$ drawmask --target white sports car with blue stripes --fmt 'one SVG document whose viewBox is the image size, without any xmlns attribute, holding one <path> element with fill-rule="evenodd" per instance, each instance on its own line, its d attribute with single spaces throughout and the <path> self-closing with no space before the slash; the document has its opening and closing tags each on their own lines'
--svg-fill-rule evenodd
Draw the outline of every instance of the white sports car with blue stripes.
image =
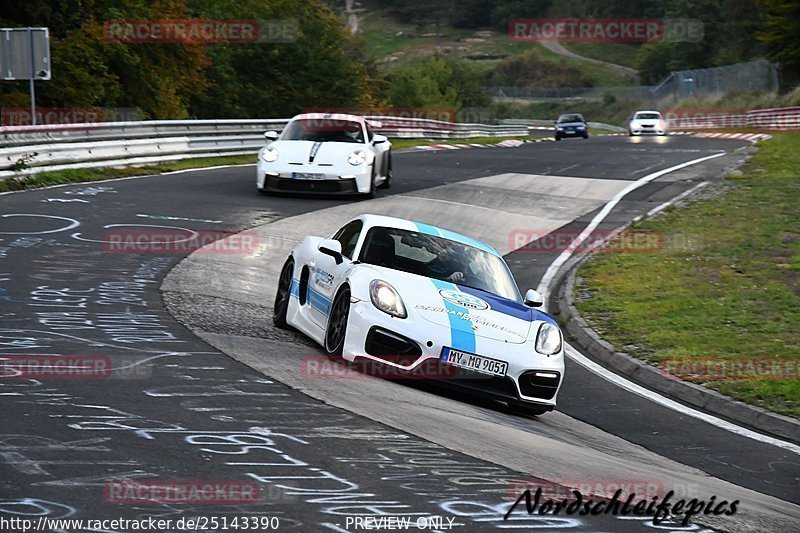
<svg viewBox="0 0 800 533">
<path fill-rule="evenodd" d="M 530 289 L 523 298 L 502 256 L 490 246 L 465 236 L 418 222 L 376 215 L 362 215 L 348 222 L 329 239 L 309 236 L 294 248 L 281 270 L 274 306 L 274 323 L 280 327 L 294 327 L 321 344 L 332 358 L 343 357 L 346 361 L 368 360 L 414 376 L 421 372 L 426 376 L 507 402 L 513 409 L 534 415 L 553 410 L 564 373 L 563 334 L 554 318 L 535 308 L 543 304 L 541 295 Z"/>
</svg>

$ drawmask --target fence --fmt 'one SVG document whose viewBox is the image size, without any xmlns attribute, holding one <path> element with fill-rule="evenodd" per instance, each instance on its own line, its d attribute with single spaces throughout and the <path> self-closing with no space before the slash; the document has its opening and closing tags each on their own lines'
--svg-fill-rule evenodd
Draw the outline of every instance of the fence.
<svg viewBox="0 0 800 533">
<path fill-rule="evenodd" d="M 189 158 L 255 154 L 265 143 L 263 132 L 270 129 L 281 130 L 290 119 L 262 119 L 258 120 L 204 120 L 125 122 L 35 126 L 13 126 L 0 128 L 0 178 L 24 174 L 67 169 L 118 166 L 143 165 Z M 372 115 L 366 118 L 378 122 L 374 130 L 391 137 L 444 139 L 488 136 L 511 137 L 528 135 L 529 131 L 525 125 L 488 125 Z"/>
<path fill-rule="evenodd" d="M 745 93 L 777 91 L 779 85 L 777 64 L 764 60 L 710 68 L 679 71 L 674 71 L 658 84 L 650 86 L 616 87 L 558 88 L 500 87 L 484 87 L 484 91 L 491 97 L 499 99 L 591 99 L 600 100 L 611 94 L 618 99 L 647 102 L 654 107 L 676 102 L 684 98 L 721 95 L 735 91 Z"/>
</svg>

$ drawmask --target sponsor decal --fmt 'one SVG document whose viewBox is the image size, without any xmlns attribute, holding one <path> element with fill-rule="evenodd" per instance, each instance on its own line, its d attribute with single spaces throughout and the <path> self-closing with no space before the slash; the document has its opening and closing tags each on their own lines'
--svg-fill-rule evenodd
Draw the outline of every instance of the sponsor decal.
<svg viewBox="0 0 800 533">
<path fill-rule="evenodd" d="M 474 310 L 485 310 L 490 309 L 489 304 L 480 298 L 476 296 L 461 292 L 456 290 L 447 289 L 443 289 L 439 291 L 440 296 L 449 302 Z"/>
</svg>

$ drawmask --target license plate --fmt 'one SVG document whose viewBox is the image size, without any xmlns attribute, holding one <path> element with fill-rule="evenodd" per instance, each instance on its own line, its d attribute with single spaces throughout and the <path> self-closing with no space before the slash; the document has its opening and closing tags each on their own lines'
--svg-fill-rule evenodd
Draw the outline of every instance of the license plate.
<svg viewBox="0 0 800 533">
<path fill-rule="evenodd" d="M 325 174 L 321 173 L 310 173 L 292 172 L 292 179 L 311 180 L 321 180 L 325 179 Z"/>
<path fill-rule="evenodd" d="M 508 368 L 508 363 L 487 357 L 457 350 L 448 347 L 444 347 L 440 357 L 440 361 L 462 368 L 485 374 L 496 376 L 506 376 Z"/>
</svg>

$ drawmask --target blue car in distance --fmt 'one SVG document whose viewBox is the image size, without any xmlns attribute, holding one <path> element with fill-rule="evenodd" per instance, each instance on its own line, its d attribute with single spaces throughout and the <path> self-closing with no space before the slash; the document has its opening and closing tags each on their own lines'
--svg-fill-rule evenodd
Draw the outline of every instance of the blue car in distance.
<svg viewBox="0 0 800 533">
<path fill-rule="evenodd" d="M 587 140 L 589 136 L 588 129 L 588 125 L 581 114 L 571 113 L 573 114 L 561 114 L 555 124 L 554 139 L 559 142 L 562 138 L 573 137 L 581 137 Z"/>
</svg>

